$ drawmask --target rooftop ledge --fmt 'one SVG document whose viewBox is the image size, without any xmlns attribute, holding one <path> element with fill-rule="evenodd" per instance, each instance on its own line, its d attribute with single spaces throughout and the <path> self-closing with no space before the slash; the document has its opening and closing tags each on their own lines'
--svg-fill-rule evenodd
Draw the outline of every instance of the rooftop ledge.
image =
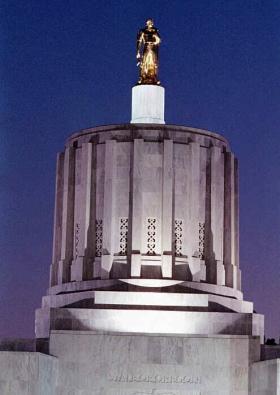
<svg viewBox="0 0 280 395">
<path fill-rule="evenodd" d="M 229 143 L 227 139 L 218 133 L 202 129 L 185 126 L 168 124 L 140 123 L 139 124 L 133 123 L 124 123 L 126 124 L 121 124 L 103 125 L 95 127 L 87 128 L 73 133 L 67 140 L 67 144 L 71 144 L 74 140 L 78 138 L 89 134 L 93 134 L 103 132 L 107 132 L 119 130 L 120 131 L 135 131 L 140 130 L 145 131 L 153 131 L 160 130 L 164 131 L 185 132 L 190 132 L 195 134 L 214 138 L 224 143 L 229 147 Z"/>
</svg>

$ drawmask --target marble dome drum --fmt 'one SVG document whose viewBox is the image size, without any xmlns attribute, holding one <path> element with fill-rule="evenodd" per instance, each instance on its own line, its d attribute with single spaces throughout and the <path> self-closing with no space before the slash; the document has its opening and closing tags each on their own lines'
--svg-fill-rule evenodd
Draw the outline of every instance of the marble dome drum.
<svg viewBox="0 0 280 395">
<path fill-rule="evenodd" d="M 50 274 L 50 287 L 42 302 L 42 308 L 37 310 L 36 329 L 37 338 L 47 337 L 50 329 L 64 329 L 70 325 L 78 328 L 136 332 L 210 334 L 250 334 L 263 336 L 263 317 L 253 313 L 253 304 L 243 300 L 239 262 L 238 163 L 226 139 L 218 134 L 204 130 L 181 126 L 168 125 L 164 124 L 164 88 L 160 86 L 140 86 L 135 86 L 132 107 L 132 123 L 92 128 L 73 134 L 67 141 L 65 151 L 58 154 L 57 165 L 53 258 Z M 161 117 L 161 124 L 155 124 L 150 121 L 155 117 Z M 156 101 L 155 105 L 151 104 L 151 96 Z M 145 124 L 138 121 L 145 118 Z M 149 110 L 145 101 L 150 103 Z"/>
</svg>

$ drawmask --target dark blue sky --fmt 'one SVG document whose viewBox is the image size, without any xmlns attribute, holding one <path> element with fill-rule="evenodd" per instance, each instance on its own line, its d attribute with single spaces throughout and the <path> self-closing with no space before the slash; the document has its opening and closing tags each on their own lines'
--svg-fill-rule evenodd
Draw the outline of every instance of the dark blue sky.
<svg viewBox="0 0 280 395">
<path fill-rule="evenodd" d="M 143 26 L 147 17 L 153 17 L 162 37 L 160 52 L 160 78 L 166 90 L 166 123 L 193 126 L 219 132 L 227 137 L 240 162 L 240 222 L 241 262 L 245 299 L 255 301 L 255 310 L 266 315 L 266 336 L 279 338 L 280 334 L 280 158 L 279 150 L 280 114 L 280 0 L 252 1 L 237 0 L 147 1 L 124 0 L 106 1 L 82 0 L 78 1 L 8 0 L 1 4 L 0 60 L 1 84 L 0 104 L 1 119 L 0 173 L 1 177 L 0 212 L 1 216 L 0 253 L 0 336 L 33 336 L 34 312 L 47 288 L 51 251 L 56 152 L 63 149 L 66 138 L 73 132 L 90 126 L 130 122 L 131 87 L 137 80 L 137 70 L 135 66 L 135 39 L 137 30 Z"/>
</svg>

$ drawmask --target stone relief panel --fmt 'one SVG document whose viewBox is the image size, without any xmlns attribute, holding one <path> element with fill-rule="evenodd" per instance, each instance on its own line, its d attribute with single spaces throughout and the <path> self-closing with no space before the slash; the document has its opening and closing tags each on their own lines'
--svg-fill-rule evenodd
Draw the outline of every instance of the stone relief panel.
<svg viewBox="0 0 280 395">
<path fill-rule="evenodd" d="M 96 228 L 95 235 L 95 256 L 97 257 L 101 257 L 102 253 L 102 249 L 103 231 L 103 223 L 102 219 L 97 219 L 95 223 Z"/>
</svg>

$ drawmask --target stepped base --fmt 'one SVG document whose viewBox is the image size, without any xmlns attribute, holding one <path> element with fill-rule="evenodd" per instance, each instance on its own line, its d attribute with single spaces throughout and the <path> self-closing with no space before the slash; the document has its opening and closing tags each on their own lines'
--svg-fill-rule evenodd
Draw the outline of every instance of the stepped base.
<svg viewBox="0 0 280 395">
<path fill-rule="evenodd" d="M 260 336 L 261 342 L 263 341 L 263 316 L 253 313 L 253 303 L 242 300 L 242 292 L 228 287 L 196 282 L 158 279 L 121 279 L 119 280 L 97 280 L 67 283 L 50 288 L 47 296 L 43 297 L 42 308 L 36 311 L 36 326 L 35 330 L 37 338 L 48 338 L 51 330 L 96 330 L 120 332 L 145 333 L 203 335 L 217 335 L 221 334 L 236 335 L 247 335 Z"/>
<path fill-rule="evenodd" d="M 85 330 L 90 331 L 95 330 L 121 332 L 129 332 L 151 334 L 149 333 L 167 334 L 181 334 L 216 335 L 220 334 L 239 335 L 250 335 L 259 336 L 263 342 L 263 315 L 244 313 L 223 313 L 200 311 L 149 310 L 113 309 L 102 309 L 56 308 L 36 310 L 36 338 L 48 338 L 51 330 Z"/>
</svg>

